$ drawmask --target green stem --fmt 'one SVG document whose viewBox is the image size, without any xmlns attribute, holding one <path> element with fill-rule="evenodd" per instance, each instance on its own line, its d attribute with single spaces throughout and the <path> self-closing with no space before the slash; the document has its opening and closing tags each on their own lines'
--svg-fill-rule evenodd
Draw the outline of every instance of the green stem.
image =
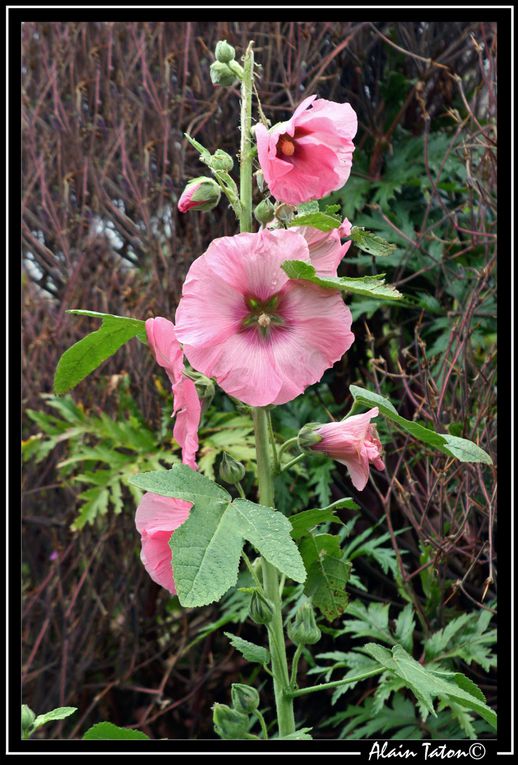
<svg viewBox="0 0 518 765">
<path fill-rule="evenodd" d="M 267 727 L 263 716 L 259 710 L 257 709 L 254 713 L 258 720 L 260 724 L 264 740 L 265 739 L 266 740 L 269 738 L 268 735 Z"/>
<path fill-rule="evenodd" d="M 252 157 L 251 128 L 254 60 L 252 47 L 254 42 L 250 42 L 245 54 L 241 90 L 241 131 L 240 154 L 240 232 L 252 232 L 252 174 L 253 166 Z"/>
<path fill-rule="evenodd" d="M 299 661 L 302 653 L 303 647 L 301 644 L 298 644 L 292 662 L 291 676 L 290 680 L 290 684 L 293 689 L 296 687 L 296 681 Z"/>
<path fill-rule="evenodd" d="M 289 695 L 290 681 L 286 654 L 282 615 L 282 607 L 279 589 L 279 577 L 277 569 L 267 561 L 263 559 L 263 584 L 266 594 L 273 606 L 272 620 L 268 626 L 269 640 L 276 706 L 279 731 L 279 736 L 283 737 L 295 731 L 293 703 Z M 253 412 L 256 444 L 257 464 L 257 474 L 259 493 L 259 501 L 266 506 L 273 507 L 274 497 L 273 478 L 271 469 L 267 410 L 257 407 Z"/>
<path fill-rule="evenodd" d="M 361 681 L 380 674 L 385 670 L 381 667 L 369 671 L 357 676 L 354 676 L 349 678 L 308 687 L 288 692 L 288 695 L 293 698 L 320 691 L 339 687 L 345 685 Z"/>
<path fill-rule="evenodd" d="M 281 468 L 281 472 L 282 472 L 290 468 L 299 462 L 307 456 L 305 455 L 307 454 L 303 453 L 295 457 L 287 463 Z"/>
<path fill-rule="evenodd" d="M 277 455 L 279 459 L 285 450 L 290 448 L 290 447 L 298 444 L 298 436 L 289 439 L 283 443 L 280 447 L 278 451 L 278 455 Z"/>
</svg>

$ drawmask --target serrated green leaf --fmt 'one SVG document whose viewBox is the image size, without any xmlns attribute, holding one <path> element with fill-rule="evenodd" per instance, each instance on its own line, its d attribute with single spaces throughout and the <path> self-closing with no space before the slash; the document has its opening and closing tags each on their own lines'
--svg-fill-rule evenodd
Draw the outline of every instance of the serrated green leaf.
<svg viewBox="0 0 518 765">
<path fill-rule="evenodd" d="M 337 217 L 321 212 L 314 212 L 295 216 L 288 224 L 288 226 L 306 226 L 326 232 L 330 231 L 340 226 L 341 222 Z"/>
<path fill-rule="evenodd" d="M 314 738 L 310 735 L 311 727 L 306 727 L 285 736 L 280 736 L 277 738 L 284 740 L 311 740 Z"/>
<path fill-rule="evenodd" d="M 306 572 L 303 561 L 296 545 L 290 535 L 291 529 L 291 523 L 285 516 L 271 508 L 260 505 L 244 499 L 235 499 L 230 508 L 236 520 L 236 527 L 242 536 L 256 548 L 264 558 L 278 569 L 282 573 L 298 582 L 304 582 L 306 578 Z"/>
<path fill-rule="evenodd" d="M 415 438 L 437 449 L 443 453 L 465 462 L 482 462 L 486 464 L 493 464 L 490 456 L 480 447 L 467 439 L 460 438 L 446 434 L 440 434 L 418 423 L 406 419 L 400 416 L 390 401 L 380 395 L 351 384 L 350 391 L 355 400 L 367 406 L 377 406 L 383 415 L 400 426 L 404 430 L 409 433 Z"/>
<path fill-rule="evenodd" d="M 289 520 L 292 526 L 291 536 L 295 541 L 304 536 L 312 529 L 319 524 L 327 522 L 341 522 L 336 516 L 333 510 L 325 509 L 310 509 L 291 516 Z"/>
<path fill-rule="evenodd" d="M 383 300 L 399 300 L 404 296 L 393 286 L 384 282 L 384 274 L 374 276 L 358 277 L 325 277 L 317 275 L 315 267 L 305 261 L 293 260 L 286 260 L 281 265 L 286 274 L 292 279 L 307 281 L 311 283 L 326 289 L 333 289 Z"/>
<path fill-rule="evenodd" d="M 32 729 L 33 731 L 49 722 L 64 719 L 75 713 L 78 709 L 75 707 L 59 707 L 41 715 L 37 715 L 32 725 Z"/>
<path fill-rule="evenodd" d="M 162 496 L 178 498 L 195 503 L 204 500 L 211 500 L 229 503 L 231 498 L 228 492 L 216 483 L 185 465 L 174 465 L 170 470 L 152 471 L 138 474 L 131 479 L 131 483 L 146 491 L 154 492 Z"/>
<path fill-rule="evenodd" d="M 409 602 L 403 609 L 396 620 L 394 633 L 397 640 L 407 651 L 411 652 L 413 647 L 413 635 L 415 628 L 414 610 L 413 606 Z"/>
<path fill-rule="evenodd" d="M 233 647 L 240 652 L 246 661 L 254 663 L 258 663 L 264 665 L 270 662 L 270 652 L 265 648 L 232 634 L 228 632 L 223 632 L 229 639 Z"/>
<path fill-rule="evenodd" d="M 82 310 L 71 310 L 67 313 L 91 316 L 102 319 L 101 328 L 87 335 L 64 352 L 59 361 L 56 370 L 53 387 L 55 393 L 61 395 L 72 389 L 96 369 L 128 341 L 137 336 L 142 342 L 146 342 L 145 322 L 139 320 Z"/>
<path fill-rule="evenodd" d="M 345 589 L 351 572 L 351 563 L 342 560 L 339 538 L 328 534 L 310 534 L 304 537 L 300 546 L 301 553 L 307 572 L 307 579 L 304 589 L 305 593 L 328 621 L 332 621 L 342 614 L 347 606 L 348 600 L 348 595 Z"/>
<path fill-rule="evenodd" d="M 367 230 L 363 227 L 353 226 L 351 230 L 351 239 L 356 246 L 363 251 L 375 256 L 387 256 L 392 254 L 396 248 L 395 244 L 389 243 L 381 237 Z"/>
<path fill-rule="evenodd" d="M 110 722 L 100 722 L 95 724 L 86 731 L 83 736 L 83 740 L 149 740 L 149 736 L 138 730 L 120 727 Z"/>
</svg>

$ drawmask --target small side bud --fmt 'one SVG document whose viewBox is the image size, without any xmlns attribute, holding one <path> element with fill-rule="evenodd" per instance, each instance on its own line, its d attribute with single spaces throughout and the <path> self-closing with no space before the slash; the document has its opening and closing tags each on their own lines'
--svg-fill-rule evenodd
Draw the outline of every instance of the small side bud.
<svg viewBox="0 0 518 765">
<path fill-rule="evenodd" d="M 215 703 L 212 708 L 213 712 L 214 731 L 223 739 L 237 739 L 244 738 L 248 728 L 248 716 L 232 708 L 225 704 Z"/>
<path fill-rule="evenodd" d="M 256 207 L 254 211 L 254 215 L 256 219 L 260 224 L 265 225 L 271 221 L 272 221 L 275 215 L 275 209 L 273 203 L 268 199 L 263 199 Z"/>
<path fill-rule="evenodd" d="M 178 211 L 185 213 L 192 209 L 207 211 L 216 207 L 220 200 L 221 192 L 219 185 L 211 178 L 202 176 L 188 182 L 178 202 Z"/>
<path fill-rule="evenodd" d="M 219 476 L 222 481 L 231 485 L 234 485 L 242 481 L 245 475 L 245 469 L 242 463 L 237 461 L 232 456 L 225 452 L 224 451 L 219 468 Z"/>
<path fill-rule="evenodd" d="M 248 685 L 237 683 L 233 683 L 231 687 L 231 696 L 234 709 L 245 715 L 250 715 L 259 707 L 260 699 L 258 691 L 253 687 Z"/>
<path fill-rule="evenodd" d="M 271 622 L 273 615 L 273 607 L 271 602 L 257 590 L 255 590 L 251 599 L 249 613 L 251 619 L 257 624 L 267 625 Z"/>
<path fill-rule="evenodd" d="M 296 207 L 292 205 L 285 203 L 281 203 L 276 205 L 275 210 L 275 217 L 283 223 L 289 223 L 293 218 L 296 211 Z"/>
<path fill-rule="evenodd" d="M 318 423 L 307 423 L 299 432 L 297 438 L 299 447 L 303 452 L 307 452 L 311 450 L 313 446 L 322 441 L 322 438 L 317 431 L 317 428 L 321 425 Z"/>
<path fill-rule="evenodd" d="M 34 712 L 30 708 L 28 705 L 24 704 L 21 707 L 21 721 L 22 737 L 25 738 L 29 736 L 36 716 Z"/>
<path fill-rule="evenodd" d="M 311 645 L 317 643 L 321 637 L 321 632 L 316 623 L 313 607 L 309 601 L 305 601 L 296 612 L 294 620 L 288 626 L 288 637 L 297 645 Z"/>
<path fill-rule="evenodd" d="M 235 51 L 234 47 L 229 44 L 226 40 L 218 42 L 215 49 L 215 57 L 218 62 L 226 64 L 235 59 Z"/>
<path fill-rule="evenodd" d="M 217 149 L 211 157 L 208 163 L 210 168 L 214 170 L 219 170 L 229 172 L 233 169 L 234 165 L 233 158 L 228 153 L 221 149 Z"/>
<path fill-rule="evenodd" d="M 214 61 L 210 67 L 210 74 L 211 80 L 214 85 L 219 85 L 223 87 L 227 87 L 232 86 L 238 77 L 237 73 L 234 73 L 227 63 L 223 63 L 219 61 Z"/>
</svg>

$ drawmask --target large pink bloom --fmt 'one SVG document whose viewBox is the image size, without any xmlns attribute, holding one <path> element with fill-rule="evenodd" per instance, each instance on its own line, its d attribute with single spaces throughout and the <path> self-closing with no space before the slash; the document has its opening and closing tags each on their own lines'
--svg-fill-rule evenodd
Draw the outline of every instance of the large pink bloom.
<svg viewBox="0 0 518 765">
<path fill-rule="evenodd" d="M 141 559 L 150 577 L 157 583 L 173 594 L 176 592 L 173 576 L 172 563 L 172 553 L 169 545 L 169 541 L 174 531 L 187 520 L 192 504 L 183 500 L 165 497 L 152 493 L 145 493 L 139 505 L 136 514 L 136 527 L 141 536 Z"/>
<path fill-rule="evenodd" d="M 349 178 L 354 148 L 353 139 L 357 130 L 357 116 L 349 103 L 342 104 L 310 96 L 300 104 L 289 121 L 274 126 L 269 130 L 259 122 L 255 129 L 259 161 L 266 181 L 273 196 L 286 203 L 296 205 L 321 198 L 342 187 Z"/>
<path fill-rule="evenodd" d="M 323 452 L 328 456 L 345 465 L 348 469 L 352 482 L 356 489 L 363 490 L 367 483 L 369 475 L 369 467 L 371 462 L 377 470 L 383 470 L 386 466 L 381 458 L 382 448 L 375 427 L 370 424 L 370 420 L 378 415 L 379 411 L 376 406 L 365 413 L 349 417 L 343 421 L 328 423 L 315 428 L 315 432 L 323 439 L 311 447 L 314 450 Z"/>
<path fill-rule="evenodd" d="M 195 457 L 198 447 L 198 430 L 201 414 L 201 404 L 197 394 L 194 382 L 184 374 L 183 352 L 177 339 L 174 324 L 165 318 L 158 317 L 146 320 L 146 330 L 148 341 L 158 364 L 165 369 L 171 383 L 174 400 L 172 417 L 176 417 L 173 432 L 173 436 L 182 448 L 182 461 L 193 469 L 197 467 Z"/>
<path fill-rule="evenodd" d="M 205 253 L 192 264 L 183 287 L 183 294 L 176 313 L 176 336 L 184 344 L 184 353 L 193 367 L 216 381 L 229 394 L 252 406 L 262 406 L 285 403 L 300 394 L 309 385 L 319 380 L 324 372 L 348 350 L 355 338 L 351 330 L 352 316 L 338 292 L 290 280 L 281 268 L 283 261 L 291 259 L 310 261 L 308 245 L 301 235 L 293 231 L 264 229 L 258 233 L 246 233 L 214 240 Z"/>
<path fill-rule="evenodd" d="M 346 217 L 339 227 L 326 232 L 306 226 L 291 227 L 291 230 L 301 234 L 305 239 L 308 245 L 311 263 L 319 276 L 337 276 L 337 269 L 341 261 L 351 246 L 351 240 L 341 245 L 341 237 L 349 236 L 351 231 L 351 225 Z"/>
</svg>

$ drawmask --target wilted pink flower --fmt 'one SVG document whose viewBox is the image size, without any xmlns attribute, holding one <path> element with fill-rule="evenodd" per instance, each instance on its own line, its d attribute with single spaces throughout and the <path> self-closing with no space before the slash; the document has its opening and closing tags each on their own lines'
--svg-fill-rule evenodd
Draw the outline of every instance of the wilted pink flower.
<svg viewBox="0 0 518 765">
<path fill-rule="evenodd" d="M 186 501 L 162 496 L 152 493 L 145 493 L 136 511 L 136 527 L 141 536 L 141 559 L 150 577 L 157 583 L 173 594 L 176 592 L 173 576 L 172 563 L 172 554 L 169 544 L 172 533 L 187 520 L 192 504 Z"/>
<path fill-rule="evenodd" d="M 351 246 L 351 240 L 341 245 L 341 238 L 349 236 L 351 231 L 351 225 L 347 217 L 339 227 L 326 232 L 306 226 L 295 227 L 291 227 L 291 230 L 301 234 L 305 239 L 308 245 L 311 263 L 319 276 L 337 276 L 337 269 L 341 261 Z"/>
<path fill-rule="evenodd" d="M 296 205 L 321 198 L 342 187 L 349 178 L 354 148 L 353 139 L 357 130 L 357 116 L 349 103 L 342 104 L 310 96 L 299 105 L 289 121 L 274 126 L 269 130 L 259 122 L 255 129 L 259 162 L 265 179 L 273 196 L 286 203 Z"/>
<path fill-rule="evenodd" d="M 210 210 L 217 206 L 219 202 L 221 193 L 220 188 L 216 182 L 211 178 L 207 177 L 199 177 L 188 182 L 178 202 L 178 211 L 185 213 L 192 209 L 196 209 L 204 211 Z"/>
<path fill-rule="evenodd" d="M 280 266 L 284 261 L 292 259 L 310 261 L 308 246 L 304 238 L 296 232 L 281 229 L 272 231 L 266 229 L 256 233 L 246 233 L 214 240 L 205 253 L 192 264 L 184 283 L 182 296 L 176 314 L 176 336 L 184 344 L 184 353 L 193 367 L 209 377 L 213 377 L 227 393 L 252 406 L 261 406 L 284 403 L 296 397 L 309 385 L 319 380 L 324 372 L 348 350 L 354 339 L 351 314 L 337 291 L 325 290 L 310 284 L 290 280 Z"/>
<path fill-rule="evenodd" d="M 340 422 L 331 422 L 318 427 L 313 430 L 322 439 L 310 447 L 314 450 L 323 452 L 328 456 L 346 466 L 349 472 L 352 482 L 356 489 L 363 490 L 367 483 L 369 475 L 369 466 L 371 462 L 377 470 L 383 470 L 386 466 L 381 458 L 382 446 L 374 426 L 370 424 L 370 420 L 378 415 L 379 411 L 377 406 L 362 414 L 352 416 Z"/>
<path fill-rule="evenodd" d="M 194 382 L 185 375 L 182 349 L 177 339 L 174 324 L 165 318 L 159 317 L 146 320 L 146 330 L 148 341 L 158 364 L 165 369 L 172 386 L 173 398 L 173 416 L 175 420 L 173 435 L 182 448 L 182 461 L 190 467 L 196 469 L 195 455 L 198 449 L 198 428 L 201 416 L 201 404 L 197 394 Z"/>
</svg>

